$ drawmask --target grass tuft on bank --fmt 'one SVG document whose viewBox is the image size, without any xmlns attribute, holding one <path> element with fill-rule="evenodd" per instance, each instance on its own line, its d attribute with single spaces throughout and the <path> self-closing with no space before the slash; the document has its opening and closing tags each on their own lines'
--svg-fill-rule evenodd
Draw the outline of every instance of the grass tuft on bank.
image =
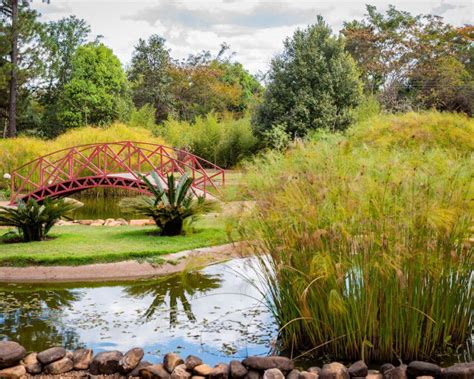
<svg viewBox="0 0 474 379">
<path fill-rule="evenodd" d="M 150 226 L 144 227 L 122 226 L 115 227 L 63 226 L 54 228 L 50 235 L 51 239 L 39 242 L 23 243 L 8 243 L 0 240 L 0 266 L 57 265 L 78 265 L 114 262 L 135 259 L 153 258 L 155 262 L 159 262 L 162 256 L 180 251 L 223 244 L 227 242 L 227 237 L 223 227 L 213 222 L 202 221 L 196 225 L 194 231 L 181 236 L 170 237 L 156 236 L 156 227 Z"/>
</svg>

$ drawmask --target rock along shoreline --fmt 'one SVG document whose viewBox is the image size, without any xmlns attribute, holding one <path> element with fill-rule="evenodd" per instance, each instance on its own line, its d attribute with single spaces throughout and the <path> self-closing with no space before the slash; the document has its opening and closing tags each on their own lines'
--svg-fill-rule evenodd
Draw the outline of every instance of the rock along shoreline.
<svg viewBox="0 0 474 379">
<path fill-rule="evenodd" d="M 347 367 L 337 362 L 326 364 L 322 367 L 312 367 L 304 371 L 297 370 L 293 361 L 286 357 L 278 356 L 250 356 L 241 361 L 233 360 L 229 364 L 221 363 L 212 367 L 204 363 L 199 357 L 191 355 L 183 359 L 176 353 L 165 354 L 162 364 L 153 364 L 144 360 L 144 351 L 140 348 L 134 348 L 124 353 L 117 351 L 102 352 L 95 355 L 92 349 L 81 348 L 74 351 L 68 351 L 61 347 L 52 347 L 44 351 L 27 353 L 24 347 L 13 341 L 0 341 L 0 378 L 88 378 L 92 379 L 107 378 L 185 379 L 357 379 L 361 378 L 376 379 L 474 379 L 474 362 L 456 364 L 447 368 L 442 368 L 432 363 L 420 361 L 414 361 L 407 365 L 394 366 L 390 364 L 383 364 L 379 370 L 369 370 L 364 361 L 358 361 Z"/>
</svg>

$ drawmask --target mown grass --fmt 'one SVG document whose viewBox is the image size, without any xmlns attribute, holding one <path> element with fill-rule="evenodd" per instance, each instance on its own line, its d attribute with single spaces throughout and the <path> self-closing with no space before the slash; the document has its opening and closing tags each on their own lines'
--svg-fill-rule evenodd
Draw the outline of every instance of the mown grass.
<svg viewBox="0 0 474 379">
<path fill-rule="evenodd" d="M 474 266 L 474 247 L 467 242 L 472 232 L 474 217 L 474 166 L 472 161 L 474 121 L 458 115 L 429 112 L 395 116 L 378 116 L 354 127 L 345 136 L 319 134 L 312 142 L 296 145 L 287 153 L 272 152 L 255 160 L 247 169 L 247 186 L 256 203 L 253 213 L 240 220 L 241 233 L 249 240 L 258 241 L 256 250 L 263 252 L 257 261 L 265 296 L 279 324 L 282 348 L 297 354 L 305 353 L 345 360 L 388 361 L 436 358 L 440 355 L 455 352 L 469 341 L 473 327 L 472 310 L 474 306 L 473 274 Z"/>
<path fill-rule="evenodd" d="M 115 262 L 131 259 L 156 258 L 155 262 L 159 262 L 159 256 L 185 250 L 226 243 L 227 237 L 221 222 L 207 219 L 197 223 L 193 230 L 189 230 L 186 235 L 173 237 L 164 237 L 156 235 L 157 228 L 152 226 L 146 227 L 123 226 L 117 227 L 63 226 L 54 228 L 50 235 L 51 239 L 42 242 L 20 243 L 8 243 L 0 241 L 0 266 L 52 265 L 79 265 L 97 263 Z"/>
</svg>

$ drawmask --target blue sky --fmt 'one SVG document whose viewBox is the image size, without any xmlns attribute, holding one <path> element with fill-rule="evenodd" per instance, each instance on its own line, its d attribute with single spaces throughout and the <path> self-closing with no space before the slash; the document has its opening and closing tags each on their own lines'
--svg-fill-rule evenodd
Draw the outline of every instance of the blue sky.
<svg viewBox="0 0 474 379">
<path fill-rule="evenodd" d="M 359 19 L 364 16 L 366 2 L 375 5 L 383 11 L 391 4 L 415 14 L 422 13 L 433 13 L 444 17 L 447 22 L 458 25 L 474 22 L 474 0 L 437 0 L 433 1 L 421 0 L 402 1 L 366 0 L 318 0 L 293 1 L 289 0 L 177 0 L 52 0 L 48 6 L 37 0 L 32 5 L 43 14 L 43 20 L 55 20 L 73 14 L 85 19 L 91 26 L 94 35 L 102 35 L 104 43 L 111 47 L 125 65 L 130 61 L 133 48 L 139 38 L 145 38 L 150 35 L 156 33 L 165 37 L 174 57 L 182 58 L 205 49 L 217 54 L 220 44 L 225 41 L 236 54 L 236 59 L 240 61 L 253 73 L 266 71 L 272 57 L 282 49 L 282 42 L 284 38 L 291 35 L 295 29 L 313 23 L 318 13 L 322 15 L 335 31 L 339 31 L 344 20 Z"/>
</svg>

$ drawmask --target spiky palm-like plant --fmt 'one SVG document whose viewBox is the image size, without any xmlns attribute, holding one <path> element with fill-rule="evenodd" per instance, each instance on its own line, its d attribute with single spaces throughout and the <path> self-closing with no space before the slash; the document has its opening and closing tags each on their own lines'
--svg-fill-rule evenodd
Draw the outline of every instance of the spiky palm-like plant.
<svg viewBox="0 0 474 379">
<path fill-rule="evenodd" d="M 43 240 L 54 225 L 61 217 L 81 206 L 80 203 L 63 199 L 45 199 L 43 203 L 38 203 L 35 199 L 31 199 L 26 202 L 19 202 L 17 207 L 0 207 L 0 226 L 16 227 L 24 242 L 39 241 Z"/>
<path fill-rule="evenodd" d="M 150 175 L 152 180 L 145 176 L 141 175 L 141 178 L 147 186 L 153 196 L 149 197 L 142 197 L 122 200 L 121 207 L 126 211 L 140 214 L 152 218 L 164 236 L 173 236 L 181 234 L 183 229 L 183 224 L 185 220 L 209 211 L 214 207 L 213 203 L 200 196 L 194 199 L 191 190 L 193 180 L 186 175 L 182 175 L 177 183 L 173 174 L 167 176 L 167 189 L 164 188 L 161 182 L 161 178 L 154 171 Z"/>
</svg>

